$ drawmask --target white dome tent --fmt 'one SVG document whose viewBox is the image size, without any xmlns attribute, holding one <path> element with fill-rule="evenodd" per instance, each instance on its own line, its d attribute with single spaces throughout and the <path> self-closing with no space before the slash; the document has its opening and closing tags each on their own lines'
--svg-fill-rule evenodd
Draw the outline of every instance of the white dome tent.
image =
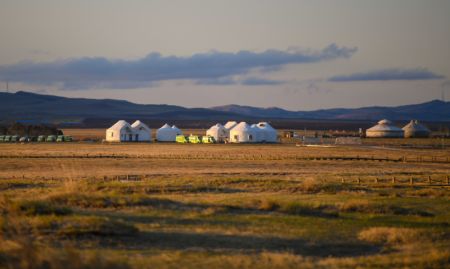
<svg viewBox="0 0 450 269">
<path fill-rule="evenodd" d="M 147 125 L 143 123 L 139 120 L 136 120 L 131 126 L 134 133 L 134 141 L 145 141 L 150 142 L 151 140 L 151 130 Z"/>
<path fill-rule="evenodd" d="M 252 142 L 262 142 L 264 137 L 264 135 L 258 127 L 257 124 L 252 124 L 250 128 L 252 133 L 254 136 L 254 141 Z"/>
<path fill-rule="evenodd" d="M 228 129 L 229 131 L 237 125 L 237 122 L 235 121 L 228 121 L 224 126 L 224 128 Z"/>
<path fill-rule="evenodd" d="M 124 120 L 120 120 L 108 129 L 106 131 L 106 141 L 111 142 L 116 142 L 133 141 L 133 130 L 130 124 Z"/>
<path fill-rule="evenodd" d="M 380 121 L 379 120 L 378 124 L 366 130 L 366 135 L 367 137 L 380 138 L 396 138 L 403 137 L 404 135 L 404 131 L 393 124 L 391 121 L 385 119 Z"/>
<path fill-rule="evenodd" d="M 259 122 L 257 125 L 262 135 L 261 140 L 261 142 L 275 143 L 278 141 L 278 137 L 277 132 L 271 125 L 266 122 Z"/>
<path fill-rule="evenodd" d="M 181 130 L 174 125 L 173 124 L 172 128 L 175 132 L 176 135 L 182 135 L 183 134 Z"/>
<path fill-rule="evenodd" d="M 177 130 L 173 128 L 169 125 L 167 123 L 157 130 L 156 137 L 157 141 L 164 142 L 176 142 Z"/>
<path fill-rule="evenodd" d="M 402 128 L 404 131 L 404 137 L 407 138 L 425 138 L 430 136 L 431 132 L 427 127 L 421 124 L 416 120 L 411 120 L 410 123 L 409 123 Z"/>
<path fill-rule="evenodd" d="M 235 126 L 230 132 L 230 142 L 235 143 L 250 143 L 255 142 L 256 137 L 255 136 L 257 135 L 253 129 L 245 122 L 241 122 Z"/>
<path fill-rule="evenodd" d="M 217 123 L 217 124 L 211 127 L 206 131 L 206 135 L 214 137 L 215 141 L 218 142 L 223 142 L 228 138 L 229 134 L 229 133 L 225 127 L 219 123 Z"/>
</svg>

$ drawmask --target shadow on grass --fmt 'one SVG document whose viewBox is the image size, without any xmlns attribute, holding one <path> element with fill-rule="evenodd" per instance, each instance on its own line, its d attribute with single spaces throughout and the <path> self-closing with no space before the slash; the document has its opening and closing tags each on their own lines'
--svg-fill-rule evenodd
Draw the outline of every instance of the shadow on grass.
<svg viewBox="0 0 450 269">
<path fill-rule="evenodd" d="M 331 256 L 336 257 L 350 257 L 375 254 L 381 251 L 379 247 L 360 242 L 351 242 L 346 243 L 340 242 L 311 242 L 301 239 L 287 239 L 276 237 L 248 236 L 249 235 L 232 235 L 201 233 L 171 232 L 142 232 L 136 237 L 128 237 L 116 238 L 112 241 L 107 239 L 99 241 L 100 244 L 109 247 L 114 246 L 123 249 L 141 250 L 154 248 L 168 250 L 204 249 L 211 251 L 217 250 L 226 251 L 252 252 L 269 251 L 288 251 L 300 255 L 306 256 L 327 257 Z"/>
</svg>

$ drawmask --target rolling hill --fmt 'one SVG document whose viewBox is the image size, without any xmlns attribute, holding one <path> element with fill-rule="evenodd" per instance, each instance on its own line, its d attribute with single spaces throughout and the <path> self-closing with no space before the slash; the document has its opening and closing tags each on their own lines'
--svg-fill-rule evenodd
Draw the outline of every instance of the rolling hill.
<svg viewBox="0 0 450 269">
<path fill-rule="evenodd" d="M 70 98 L 19 91 L 15 93 L 0 92 L 0 121 L 15 121 L 28 120 L 53 122 L 57 121 L 80 122 L 86 119 L 107 119 L 130 118 L 169 120 L 200 120 L 223 121 L 231 119 L 239 120 L 252 118 L 259 119 L 306 119 L 329 120 L 377 120 L 383 118 L 388 118 L 392 120 L 404 120 L 415 119 L 427 121 L 450 121 L 450 102 L 435 100 L 426 103 L 392 107 L 381 107 L 377 106 L 349 109 L 345 108 L 314 110 L 316 111 L 291 111 L 275 107 L 267 108 L 234 105 L 206 108 L 187 108 L 179 106 L 160 104 L 141 105 L 122 100 L 102 99 Z"/>
</svg>

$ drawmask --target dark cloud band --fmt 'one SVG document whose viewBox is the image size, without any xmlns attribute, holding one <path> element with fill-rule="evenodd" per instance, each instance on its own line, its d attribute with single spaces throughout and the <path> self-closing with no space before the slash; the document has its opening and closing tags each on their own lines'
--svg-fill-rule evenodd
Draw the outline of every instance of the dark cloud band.
<svg viewBox="0 0 450 269">
<path fill-rule="evenodd" d="M 339 47 L 334 43 L 318 51 L 309 50 L 301 51 L 292 51 L 268 50 L 260 53 L 248 51 L 240 51 L 235 53 L 215 52 L 195 54 L 189 57 L 163 56 L 158 53 L 153 53 L 141 59 L 135 60 L 111 60 L 104 58 L 81 58 L 41 63 L 31 62 L 23 62 L 12 65 L 0 67 L 0 80 L 6 80 L 31 84 L 46 85 L 57 84 L 66 89 L 113 88 L 129 88 L 144 87 L 158 81 L 184 79 L 214 83 L 214 81 L 224 84 L 228 82 L 225 78 L 235 75 L 242 75 L 255 68 L 273 69 L 288 64 L 297 64 L 312 63 L 350 57 L 356 52 L 356 48 Z M 275 83 L 274 81 L 250 80 L 241 83 L 250 85 Z"/>
<path fill-rule="evenodd" d="M 402 80 L 426 80 L 441 79 L 445 78 L 444 76 L 434 73 L 425 68 L 418 68 L 414 69 L 387 69 L 368 72 L 362 73 L 357 73 L 348 75 L 344 75 L 336 76 L 329 78 L 328 81 L 337 82 L 365 81 L 379 81 Z"/>
</svg>

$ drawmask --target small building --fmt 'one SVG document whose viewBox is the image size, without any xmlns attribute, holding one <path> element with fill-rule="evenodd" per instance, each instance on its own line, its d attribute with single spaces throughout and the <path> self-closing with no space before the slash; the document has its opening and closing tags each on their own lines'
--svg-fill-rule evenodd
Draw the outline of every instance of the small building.
<svg viewBox="0 0 450 269">
<path fill-rule="evenodd" d="M 409 123 L 402 128 L 404 132 L 404 137 L 407 138 L 426 138 L 430 136 L 431 132 L 427 127 L 421 124 L 416 120 L 411 120 Z"/>
<path fill-rule="evenodd" d="M 216 142 L 225 142 L 229 135 L 229 133 L 227 129 L 222 125 L 219 123 L 217 123 L 217 124 L 211 127 L 206 131 L 206 135 L 214 138 Z"/>
<path fill-rule="evenodd" d="M 106 131 L 106 141 L 111 142 L 118 142 L 133 141 L 133 132 L 132 128 L 130 124 L 124 120 L 120 120 L 108 129 Z"/>
<path fill-rule="evenodd" d="M 386 119 L 384 119 L 380 121 L 379 120 L 378 124 L 366 130 L 366 137 L 377 138 L 399 138 L 404 136 L 404 131 L 400 128 L 396 126 L 390 121 Z"/>
</svg>

